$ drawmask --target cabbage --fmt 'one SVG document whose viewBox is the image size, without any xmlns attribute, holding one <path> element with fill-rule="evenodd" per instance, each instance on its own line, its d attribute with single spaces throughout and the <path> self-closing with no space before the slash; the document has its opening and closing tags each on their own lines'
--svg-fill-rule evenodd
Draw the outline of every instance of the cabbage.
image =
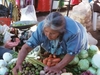
<svg viewBox="0 0 100 75">
<path fill-rule="evenodd" d="M 6 60 L 5 62 L 3 59 L 0 59 L 0 68 L 3 67 L 7 66 Z"/>
<path fill-rule="evenodd" d="M 87 70 L 89 67 L 89 61 L 86 59 L 81 59 L 78 64 L 79 68 L 82 70 Z"/>
<path fill-rule="evenodd" d="M 78 56 L 80 59 L 83 58 L 81 59 L 86 58 L 88 57 L 88 53 L 87 50 L 81 50 L 81 51 L 78 55 Z"/>
<path fill-rule="evenodd" d="M 92 66 L 95 68 L 100 68 L 100 54 L 95 54 L 92 59 L 91 62 Z"/>
<path fill-rule="evenodd" d="M 18 58 L 13 58 L 13 60 L 12 58 L 10 62 L 7 63 L 10 64 L 16 63 L 16 62 Z"/>
<path fill-rule="evenodd" d="M 100 75 L 100 68 L 97 69 L 97 74 L 95 75 Z"/>
<path fill-rule="evenodd" d="M 96 69 L 92 67 L 89 67 L 88 72 L 89 70 L 92 74 L 96 74 Z"/>
<path fill-rule="evenodd" d="M 92 59 L 91 57 L 90 57 L 85 58 L 89 61 L 90 64 Z"/>
<path fill-rule="evenodd" d="M 6 73 L 7 71 L 8 73 L 8 69 L 9 68 L 3 67 L 1 68 L 0 69 L 0 75 L 5 75 Z"/>
<path fill-rule="evenodd" d="M 89 57 L 93 57 L 93 55 L 97 53 L 99 50 L 97 46 L 95 45 L 91 45 L 88 51 Z"/>
<path fill-rule="evenodd" d="M 79 61 L 79 59 L 76 55 L 74 58 L 69 64 L 74 65 L 78 63 Z"/>
<path fill-rule="evenodd" d="M 3 54 L 3 58 L 6 62 L 10 62 L 13 57 L 12 54 L 8 53 L 10 52 L 6 52 Z"/>
</svg>

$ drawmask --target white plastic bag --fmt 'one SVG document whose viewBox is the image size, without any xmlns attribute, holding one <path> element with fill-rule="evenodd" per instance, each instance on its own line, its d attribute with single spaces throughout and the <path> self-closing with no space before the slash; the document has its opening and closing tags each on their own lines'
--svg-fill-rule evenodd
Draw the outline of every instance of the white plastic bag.
<svg viewBox="0 0 100 75">
<path fill-rule="evenodd" d="M 98 42 L 92 35 L 89 31 L 88 34 L 88 40 L 90 45 L 96 45 Z"/>
<path fill-rule="evenodd" d="M 84 2 L 81 2 L 77 5 L 74 6 L 70 14 L 70 18 L 71 18 L 77 21 L 83 25 L 87 27 L 90 23 L 91 21 L 91 19 L 92 13 L 90 4 L 88 2 L 82 1 Z"/>
<path fill-rule="evenodd" d="M 10 29 L 7 25 L 0 25 L 0 35 L 2 32 L 2 34 L 6 31 Z"/>
<path fill-rule="evenodd" d="M 21 12 L 21 16 L 20 21 L 27 21 L 25 20 L 32 21 L 37 21 L 36 13 L 35 10 L 34 5 L 27 5 L 26 7 L 21 9 L 20 12 Z"/>
<path fill-rule="evenodd" d="M 9 40 L 11 40 L 11 33 L 7 31 L 6 31 L 4 35 L 3 43 L 4 42 L 5 43 Z"/>
<path fill-rule="evenodd" d="M 11 40 L 12 33 L 11 35 L 10 31 L 9 33 L 10 29 L 7 25 L 0 25 L 0 35 L 1 33 L 4 37 L 3 39 L 3 43 L 4 43 L 9 40 Z"/>
</svg>

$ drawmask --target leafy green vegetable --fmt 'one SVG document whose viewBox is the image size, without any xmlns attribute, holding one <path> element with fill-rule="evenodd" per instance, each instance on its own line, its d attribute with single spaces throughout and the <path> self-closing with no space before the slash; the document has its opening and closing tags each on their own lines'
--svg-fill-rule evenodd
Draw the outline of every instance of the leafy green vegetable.
<svg viewBox="0 0 100 75">
<path fill-rule="evenodd" d="M 90 57 L 85 58 L 90 62 L 88 63 L 91 63 L 91 59 L 93 58 Z"/>
<path fill-rule="evenodd" d="M 100 54 L 95 54 L 92 59 L 91 62 L 93 67 L 96 68 L 100 68 Z"/>
<path fill-rule="evenodd" d="M 96 74 L 96 69 L 92 67 L 89 67 L 88 72 L 89 70 L 92 74 Z"/>
<path fill-rule="evenodd" d="M 78 64 L 79 68 L 82 70 L 87 70 L 89 67 L 89 61 L 86 59 L 81 59 Z"/>
<path fill-rule="evenodd" d="M 97 75 L 100 75 L 100 68 L 98 68 L 97 71 Z"/>
<path fill-rule="evenodd" d="M 91 45 L 88 51 L 89 55 L 89 57 L 93 57 L 93 55 L 97 53 L 99 50 L 97 46 L 95 45 Z"/>
<path fill-rule="evenodd" d="M 88 56 L 88 51 L 86 50 L 81 50 L 81 51 L 78 55 L 79 58 L 82 59 L 89 57 Z"/>
<path fill-rule="evenodd" d="M 72 65 L 76 65 L 79 61 L 79 59 L 76 55 L 75 58 L 68 64 Z"/>
</svg>

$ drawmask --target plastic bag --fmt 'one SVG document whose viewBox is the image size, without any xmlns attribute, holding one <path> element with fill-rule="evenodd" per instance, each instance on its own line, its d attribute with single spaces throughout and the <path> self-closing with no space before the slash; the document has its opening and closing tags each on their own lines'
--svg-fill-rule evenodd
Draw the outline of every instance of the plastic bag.
<svg viewBox="0 0 100 75">
<path fill-rule="evenodd" d="M 21 12 L 21 16 L 20 21 L 27 21 L 25 20 L 32 21 L 37 21 L 36 13 L 33 5 L 27 5 L 26 7 L 21 9 L 20 12 Z"/>
<path fill-rule="evenodd" d="M 4 26 L 0 25 L 0 35 L 2 33 L 3 35 L 4 31 L 11 29 L 6 25 L 2 25 Z"/>
<path fill-rule="evenodd" d="M 91 23 L 91 19 L 92 13 L 90 4 L 87 2 L 84 1 L 78 4 L 79 5 L 74 6 L 71 13 L 70 12 L 70 17 L 83 25 L 87 27 L 89 23 L 90 21 Z"/>
<path fill-rule="evenodd" d="M 10 32 L 6 31 L 4 35 L 3 43 L 5 43 L 9 40 L 11 40 L 11 36 L 12 36 Z"/>
<path fill-rule="evenodd" d="M 0 17 L 3 16 L 8 16 L 9 14 L 9 9 L 3 5 L 1 3 L 0 5 Z"/>
<path fill-rule="evenodd" d="M 90 45 L 96 45 L 98 42 L 92 35 L 89 31 L 88 34 L 88 40 Z"/>
<path fill-rule="evenodd" d="M 9 33 L 10 29 L 7 25 L 2 25 L 4 26 L 0 25 L 0 34 L 4 35 L 3 36 L 2 41 L 3 39 L 3 43 L 4 43 L 9 40 L 11 40 L 12 33 L 11 35 L 10 31 Z"/>
</svg>

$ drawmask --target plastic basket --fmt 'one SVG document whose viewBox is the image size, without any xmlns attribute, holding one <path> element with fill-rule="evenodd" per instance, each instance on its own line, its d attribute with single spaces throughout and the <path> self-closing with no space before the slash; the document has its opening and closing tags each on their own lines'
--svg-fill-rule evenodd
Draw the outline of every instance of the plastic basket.
<svg viewBox="0 0 100 75">
<path fill-rule="evenodd" d="M 10 26 L 11 22 L 11 19 L 9 18 L 4 17 L 0 17 L 0 24 L 2 25 L 7 24 L 5 25 Z"/>
</svg>

